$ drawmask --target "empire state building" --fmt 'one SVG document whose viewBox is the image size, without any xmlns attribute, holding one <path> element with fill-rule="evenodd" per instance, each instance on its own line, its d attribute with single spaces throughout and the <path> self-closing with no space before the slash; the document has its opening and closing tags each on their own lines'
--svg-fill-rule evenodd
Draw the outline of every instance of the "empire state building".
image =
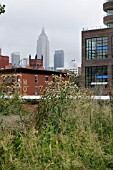
<svg viewBox="0 0 113 170">
<path fill-rule="evenodd" d="M 42 30 L 42 31 L 40 35 L 39 36 L 38 40 L 37 41 L 37 45 L 36 52 L 38 59 L 41 59 L 41 56 L 43 56 L 43 66 L 45 70 L 47 66 L 48 68 L 49 66 L 49 43 L 47 35 L 46 36 L 45 31 L 43 27 Z"/>
</svg>

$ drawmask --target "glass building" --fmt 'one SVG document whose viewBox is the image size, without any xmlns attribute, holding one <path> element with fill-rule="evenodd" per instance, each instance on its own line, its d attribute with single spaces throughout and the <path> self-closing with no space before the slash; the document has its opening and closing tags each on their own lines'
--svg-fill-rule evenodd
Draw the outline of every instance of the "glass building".
<svg viewBox="0 0 113 170">
<path fill-rule="evenodd" d="M 20 55 L 20 53 L 18 52 L 15 52 L 11 53 L 11 62 L 13 67 L 19 67 Z"/>
<path fill-rule="evenodd" d="M 55 50 L 54 59 L 54 69 L 55 71 L 57 67 L 58 68 L 64 67 L 64 51 L 62 50 L 57 50 L 56 52 Z"/>
</svg>

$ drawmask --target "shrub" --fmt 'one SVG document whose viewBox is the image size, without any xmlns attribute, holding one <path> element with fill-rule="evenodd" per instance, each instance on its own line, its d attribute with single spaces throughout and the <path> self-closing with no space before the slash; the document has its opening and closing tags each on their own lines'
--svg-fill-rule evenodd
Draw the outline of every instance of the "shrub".
<svg viewBox="0 0 113 170">
<path fill-rule="evenodd" d="M 2 170 L 10 169 L 25 170 L 37 170 L 37 169 L 41 170 L 45 169 L 51 170 L 55 169 L 70 170 L 103 170 L 112 169 L 113 161 L 113 113 L 112 104 L 108 102 L 100 102 L 91 98 L 91 92 L 87 90 L 83 90 L 79 88 L 71 82 L 63 82 L 62 77 L 58 78 L 58 77 L 53 89 L 53 85 L 49 84 L 36 109 L 29 121 L 31 122 L 30 127 L 28 128 L 24 128 L 23 131 L 17 130 L 12 133 L 4 130 L 4 133 L 1 140 L 1 145 L 0 152 L 1 156 L 0 160 L 0 165 Z"/>
</svg>

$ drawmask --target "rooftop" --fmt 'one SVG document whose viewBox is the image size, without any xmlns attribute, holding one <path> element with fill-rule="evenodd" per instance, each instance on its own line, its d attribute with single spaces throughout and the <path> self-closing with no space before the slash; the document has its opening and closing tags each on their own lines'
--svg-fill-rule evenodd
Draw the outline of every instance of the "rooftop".
<svg viewBox="0 0 113 170">
<path fill-rule="evenodd" d="M 12 69 L 1 69 L 0 72 L 2 74 L 7 74 L 20 73 L 35 74 L 52 75 L 50 74 L 56 75 L 60 76 L 59 75 L 65 76 L 65 74 L 61 72 L 57 71 L 42 70 L 33 69 L 25 68 L 14 68 Z"/>
<path fill-rule="evenodd" d="M 95 30 L 100 29 L 105 29 L 109 27 L 105 26 L 96 26 L 94 27 L 88 27 L 82 28 L 82 32 L 83 31 Z"/>
</svg>

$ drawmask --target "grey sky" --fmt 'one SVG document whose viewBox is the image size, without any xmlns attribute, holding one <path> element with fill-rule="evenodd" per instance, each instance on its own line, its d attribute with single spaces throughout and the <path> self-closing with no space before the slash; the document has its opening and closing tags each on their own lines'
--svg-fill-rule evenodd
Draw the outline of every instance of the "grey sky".
<svg viewBox="0 0 113 170">
<path fill-rule="evenodd" d="M 0 16 L 0 48 L 2 48 L 2 55 L 9 55 L 9 57 L 12 52 L 19 51 L 22 58 L 28 57 L 30 53 L 34 57 L 36 53 L 36 45 L 38 37 L 41 32 L 42 27 L 45 27 L 45 31 L 48 37 L 50 45 L 50 66 L 53 62 L 54 51 L 59 49 L 63 49 L 65 54 L 65 63 L 67 64 L 71 59 L 75 59 L 80 67 L 81 55 L 81 34 L 82 28 L 93 27 L 98 27 L 103 26 L 103 17 L 105 14 L 103 11 L 103 4 L 104 0 L 78 0 L 80 1 L 74 0 L 2 0 L 1 3 L 6 5 L 6 13 Z"/>
</svg>

